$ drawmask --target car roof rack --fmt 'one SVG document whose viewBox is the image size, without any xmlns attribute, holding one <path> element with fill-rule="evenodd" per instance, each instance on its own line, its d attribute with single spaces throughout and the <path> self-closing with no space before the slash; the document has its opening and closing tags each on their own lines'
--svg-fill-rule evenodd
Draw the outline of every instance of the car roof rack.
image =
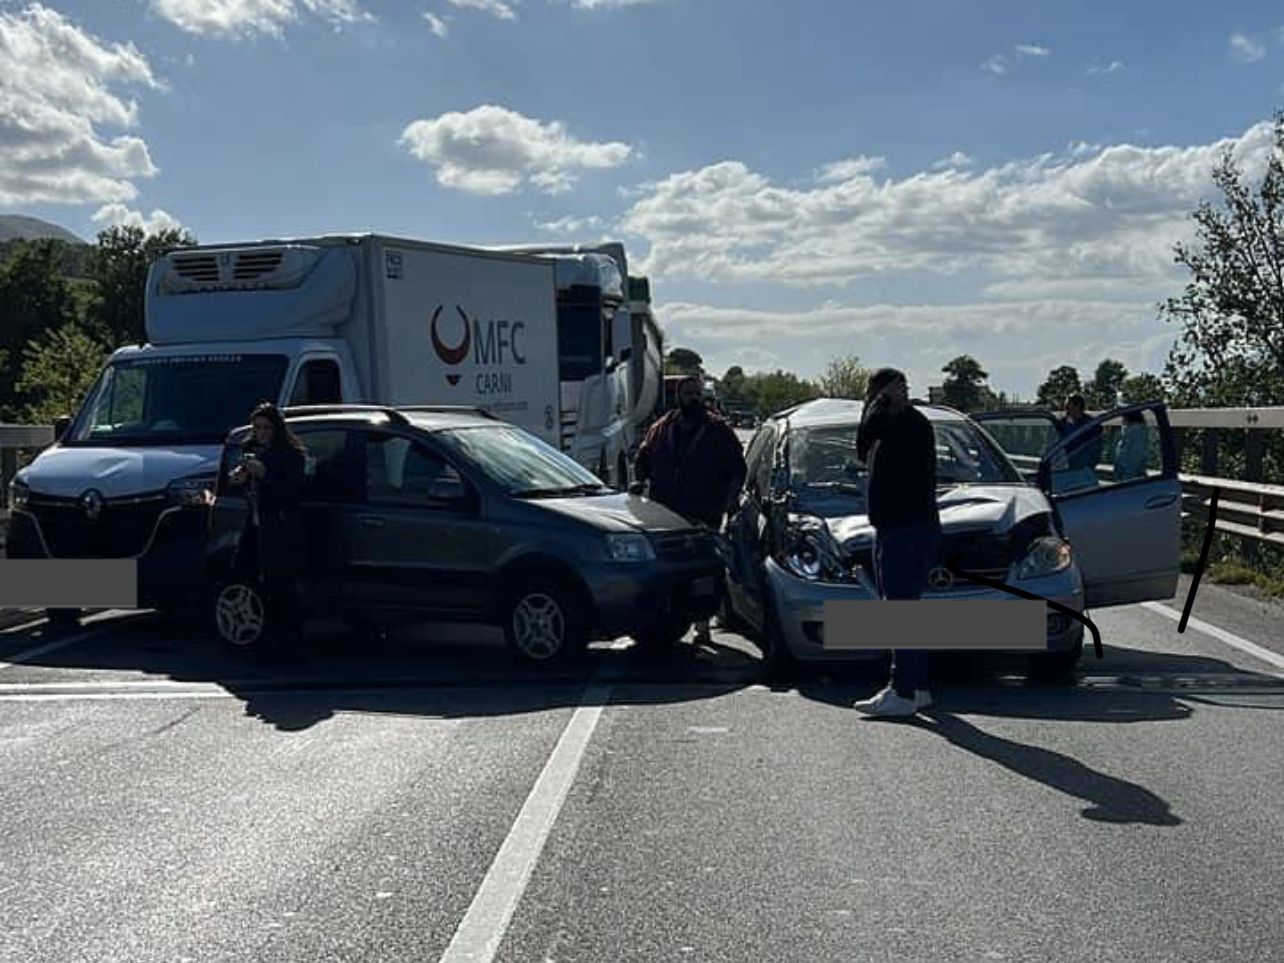
<svg viewBox="0 0 1284 963">
<path fill-rule="evenodd" d="M 289 406 L 280 410 L 285 417 L 300 417 L 316 415 L 342 414 L 367 412 L 384 414 L 390 421 L 403 426 L 409 423 L 404 413 L 417 413 L 470 414 L 497 421 L 495 414 L 475 406 L 449 405 L 403 405 L 399 406 L 354 404 L 328 404 L 324 405 Z"/>
<path fill-rule="evenodd" d="M 336 415 L 366 413 L 377 413 L 385 415 L 388 419 L 399 425 L 407 425 L 408 421 L 402 413 L 392 406 L 355 404 L 332 404 L 328 405 L 316 405 L 290 406 L 280 409 L 283 417 L 302 417 L 320 415 Z"/>
</svg>

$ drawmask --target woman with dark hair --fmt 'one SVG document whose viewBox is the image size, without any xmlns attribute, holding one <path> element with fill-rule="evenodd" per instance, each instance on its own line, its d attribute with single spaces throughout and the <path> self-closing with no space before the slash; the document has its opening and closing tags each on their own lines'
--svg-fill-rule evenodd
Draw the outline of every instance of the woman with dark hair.
<svg viewBox="0 0 1284 963">
<path fill-rule="evenodd" d="M 289 428 L 276 405 L 265 401 L 251 413 L 252 435 L 243 448 L 241 460 L 228 477 L 234 485 L 247 487 L 251 508 L 238 550 L 237 567 L 256 568 L 268 608 L 267 629 L 274 638 L 280 655 L 297 644 L 301 633 L 302 612 L 295 580 L 303 571 L 305 551 L 300 506 L 301 488 L 304 475 L 306 447 Z"/>
</svg>

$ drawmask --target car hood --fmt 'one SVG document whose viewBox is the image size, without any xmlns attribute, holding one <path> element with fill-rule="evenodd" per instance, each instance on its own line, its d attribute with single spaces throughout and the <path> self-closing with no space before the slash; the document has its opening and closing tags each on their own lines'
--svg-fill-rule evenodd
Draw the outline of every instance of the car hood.
<svg viewBox="0 0 1284 963">
<path fill-rule="evenodd" d="M 964 533 L 1003 534 L 1029 516 L 1050 513 L 1052 508 L 1043 493 L 1033 487 L 1012 485 L 1008 486 L 969 486 L 952 489 L 938 497 L 938 507 L 943 535 Z M 826 518 L 825 524 L 837 544 L 847 551 L 873 542 L 875 532 L 864 513 Z"/>
<path fill-rule="evenodd" d="M 531 506 L 560 514 L 605 532 L 628 532 L 670 530 L 684 530 L 693 527 L 687 520 L 659 503 L 646 498 L 625 493 L 615 493 L 607 495 L 539 499 L 526 502 Z"/>
<path fill-rule="evenodd" d="M 27 485 L 34 494 L 75 498 L 90 489 L 96 489 L 109 499 L 143 494 L 163 490 L 171 482 L 182 477 L 217 473 L 222 446 L 199 445 L 169 448 L 55 447 L 44 450 L 33 463 L 18 473 L 17 479 Z"/>
</svg>

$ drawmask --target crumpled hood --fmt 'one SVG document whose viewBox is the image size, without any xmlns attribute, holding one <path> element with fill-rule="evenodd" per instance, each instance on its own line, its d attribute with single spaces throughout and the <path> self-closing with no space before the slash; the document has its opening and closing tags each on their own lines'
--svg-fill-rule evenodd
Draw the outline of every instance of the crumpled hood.
<svg viewBox="0 0 1284 963">
<path fill-rule="evenodd" d="M 526 504 L 562 514 L 605 532 L 625 532 L 688 529 L 692 527 L 686 519 L 652 500 L 626 493 L 616 493 L 608 495 L 528 500 Z"/>
<path fill-rule="evenodd" d="M 34 462 L 18 473 L 17 479 L 28 485 L 33 494 L 76 498 L 89 489 L 97 489 L 107 499 L 142 495 L 162 490 L 174 480 L 193 475 L 214 474 L 218 469 L 221 453 L 221 446 L 199 445 L 169 448 L 159 447 L 122 448 L 102 447 L 53 447 L 42 452 Z"/>
<path fill-rule="evenodd" d="M 1051 507 L 1043 493 L 1031 486 L 961 486 L 944 493 L 937 500 L 943 535 L 967 532 L 1003 534 L 1027 517 L 1051 512 Z M 836 543 L 846 552 L 873 543 L 874 531 L 865 513 L 824 519 L 825 524 Z"/>
</svg>

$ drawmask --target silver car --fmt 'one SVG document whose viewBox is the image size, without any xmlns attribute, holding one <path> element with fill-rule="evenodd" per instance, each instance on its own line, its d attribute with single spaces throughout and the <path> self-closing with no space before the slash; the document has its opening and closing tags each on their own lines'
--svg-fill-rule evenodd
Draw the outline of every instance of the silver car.
<svg viewBox="0 0 1284 963">
<path fill-rule="evenodd" d="M 1062 426 L 1047 412 L 1002 412 L 970 417 L 945 405 L 916 405 L 933 426 L 937 449 L 938 503 L 943 538 L 941 559 L 955 559 L 956 567 L 1060 603 L 1073 611 L 1172 597 L 1176 590 L 1180 550 L 1180 492 L 1176 453 L 1164 405 L 1156 403 L 1115 409 L 1062 436 Z M 856 436 L 863 405 L 856 401 L 820 399 L 778 414 L 759 427 L 747 450 L 748 476 L 741 504 L 729 520 L 727 616 L 760 639 L 777 669 L 801 661 L 879 658 L 886 650 L 825 647 L 825 602 L 878 598 L 872 559 L 874 532 L 867 519 L 865 466 L 856 456 Z M 1073 670 L 1083 650 L 1084 627 L 1078 620 L 1048 606 L 1046 651 L 1028 653 L 1034 673 L 1061 675 Z M 953 576 L 945 565 L 930 571 L 922 598 L 1010 599 L 1010 593 Z"/>
</svg>

